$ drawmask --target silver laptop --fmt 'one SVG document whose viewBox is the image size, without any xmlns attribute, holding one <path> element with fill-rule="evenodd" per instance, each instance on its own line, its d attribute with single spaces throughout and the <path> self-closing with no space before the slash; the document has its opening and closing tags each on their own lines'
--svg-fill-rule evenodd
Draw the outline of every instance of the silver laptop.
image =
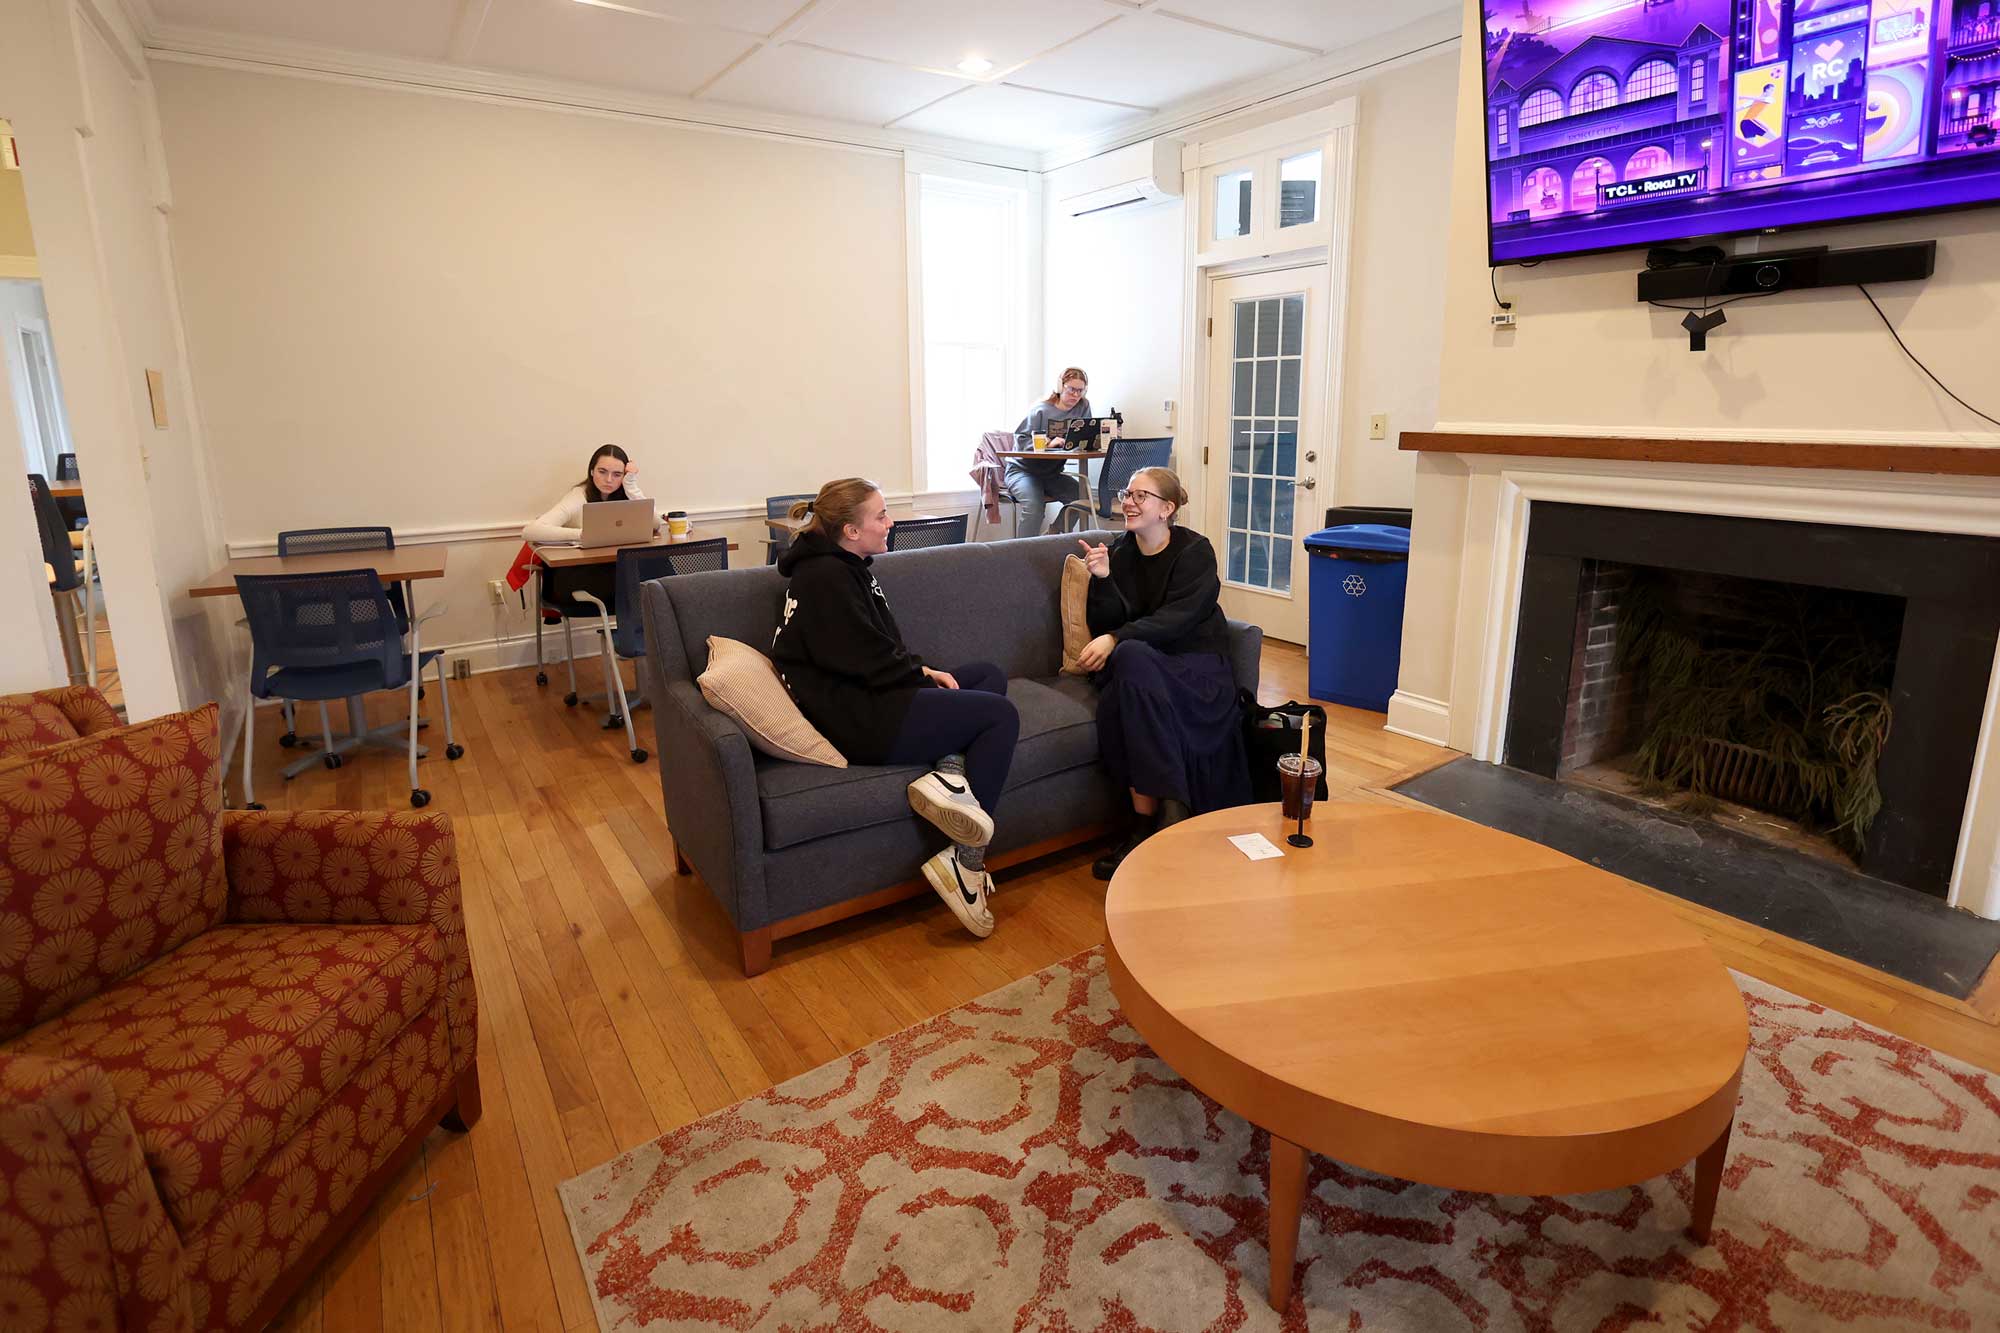
<svg viewBox="0 0 2000 1333">
<path fill-rule="evenodd" d="M 656 506 L 653 499 L 590 502 L 583 506 L 579 546 L 585 548 L 618 546 L 648 542 L 655 536 Z"/>
</svg>

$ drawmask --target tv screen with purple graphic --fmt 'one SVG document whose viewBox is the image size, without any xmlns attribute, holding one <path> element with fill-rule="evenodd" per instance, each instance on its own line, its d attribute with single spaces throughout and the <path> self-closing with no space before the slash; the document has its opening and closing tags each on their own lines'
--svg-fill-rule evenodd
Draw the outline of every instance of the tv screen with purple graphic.
<svg viewBox="0 0 2000 1333">
<path fill-rule="evenodd" d="M 1709 236 L 2000 201 L 2000 0 L 1485 0 L 1485 103 L 1491 260 L 1497 264 Z"/>
</svg>

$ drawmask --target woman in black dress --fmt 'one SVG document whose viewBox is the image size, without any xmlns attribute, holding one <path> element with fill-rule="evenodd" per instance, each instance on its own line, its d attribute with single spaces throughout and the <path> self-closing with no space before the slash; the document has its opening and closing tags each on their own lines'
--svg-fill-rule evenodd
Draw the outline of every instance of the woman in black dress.
<svg viewBox="0 0 2000 1333">
<path fill-rule="evenodd" d="M 1216 556 L 1208 539 L 1173 522 L 1188 498 L 1175 472 L 1151 467 L 1135 473 L 1119 496 L 1127 534 L 1107 546 L 1082 543 L 1092 577 L 1087 598 L 1087 623 L 1095 636 L 1079 656 L 1085 669 L 1097 673 L 1101 690 L 1097 714 L 1101 753 L 1107 769 L 1130 793 L 1133 823 L 1123 843 L 1092 866 L 1097 878 L 1109 880 L 1124 857 L 1151 833 L 1200 812 L 1248 803 L 1250 794 L 1235 676 L 1230 662 Z"/>
</svg>

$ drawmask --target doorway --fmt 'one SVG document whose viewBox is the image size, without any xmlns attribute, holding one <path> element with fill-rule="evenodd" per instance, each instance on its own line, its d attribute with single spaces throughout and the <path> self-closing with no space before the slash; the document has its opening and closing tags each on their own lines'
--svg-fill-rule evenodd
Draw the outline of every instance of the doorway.
<svg viewBox="0 0 2000 1333">
<path fill-rule="evenodd" d="M 1324 263 L 1212 280 L 1209 307 L 1213 318 L 1206 403 L 1210 404 L 1206 438 L 1221 445 L 1208 450 L 1204 531 L 1214 535 L 1223 580 L 1222 603 L 1227 615 L 1259 625 L 1269 637 L 1300 644 L 1307 642 L 1308 616 L 1303 538 L 1316 528 L 1313 508 L 1328 456 L 1324 402 L 1331 367 L 1327 365 L 1328 272 Z"/>
</svg>

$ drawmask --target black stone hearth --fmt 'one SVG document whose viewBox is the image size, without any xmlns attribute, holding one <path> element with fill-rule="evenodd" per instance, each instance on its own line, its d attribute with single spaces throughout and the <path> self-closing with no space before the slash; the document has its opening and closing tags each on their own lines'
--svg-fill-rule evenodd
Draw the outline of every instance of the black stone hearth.
<svg viewBox="0 0 2000 1333">
<path fill-rule="evenodd" d="M 1826 860 L 1767 842 L 1709 821 L 1692 818 L 1599 790 L 1572 786 L 1510 768 L 1462 758 L 1403 783 L 1394 790 L 1423 803 L 1548 846 L 1607 871 L 1959 999 L 1968 997 L 2000 948 L 2000 922 L 1985 920 Z"/>
<path fill-rule="evenodd" d="M 1585 562 L 1596 561 L 1878 594 L 1903 600 L 1902 626 L 1890 696 L 1894 722 L 1876 770 L 1885 804 L 1870 828 L 1861 859 L 1862 877 L 1945 897 L 1959 837 L 2000 624 L 2000 541 L 1965 536 L 1538 502 L 1532 506 L 1504 754 L 1507 766 L 1554 779 L 1561 767 Z"/>
</svg>

